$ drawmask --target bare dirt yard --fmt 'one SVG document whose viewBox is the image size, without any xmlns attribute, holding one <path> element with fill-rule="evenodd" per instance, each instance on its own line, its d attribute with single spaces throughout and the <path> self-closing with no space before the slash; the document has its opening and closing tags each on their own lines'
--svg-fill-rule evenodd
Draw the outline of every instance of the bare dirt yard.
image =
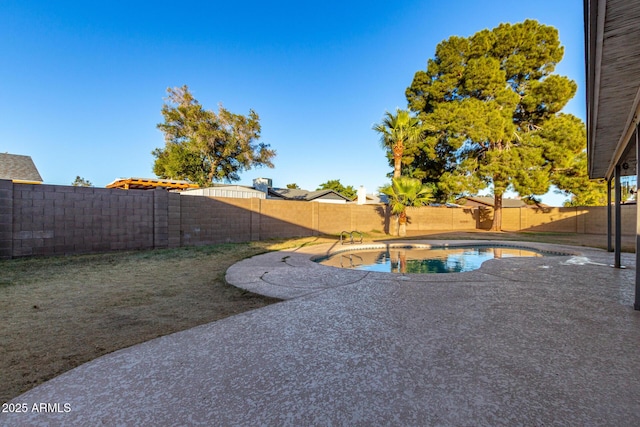
<svg viewBox="0 0 640 427">
<path fill-rule="evenodd" d="M 108 353 L 158 337 L 278 302 L 278 300 L 249 293 L 226 284 L 224 274 L 228 267 L 241 259 L 269 251 L 327 242 L 337 242 L 336 237 L 314 237 L 279 241 L 216 245 L 202 247 L 43 258 L 24 258 L 0 261 L 0 401 L 5 402 L 37 385 L 81 364 Z M 481 239 L 522 240 L 606 248 L 606 237 L 560 233 L 513 233 L 458 232 L 409 235 L 414 239 Z M 390 240 L 389 236 L 373 233 L 366 236 L 367 241 Z M 632 239 L 624 238 L 622 250 L 633 251 Z"/>
</svg>

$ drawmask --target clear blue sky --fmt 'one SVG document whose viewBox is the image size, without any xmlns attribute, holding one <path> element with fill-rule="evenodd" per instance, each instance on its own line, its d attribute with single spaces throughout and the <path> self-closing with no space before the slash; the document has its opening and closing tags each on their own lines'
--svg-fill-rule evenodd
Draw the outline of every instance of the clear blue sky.
<svg viewBox="0 0 640 427">
<path fill-rule="evenodd" d="M 565 110 L 585 120 L 585 93 L 582 0 L 540 0 L 531 2 L 459 0 L 437 1 L 333 1 L 305 2 L 131 1 L 99 2 L 0 0 L 0 152 L 31 155 L 46 183 L 69 185 L 78 174 L 101 188 L 118 177 L 154 177 L 152 149 L 164 146 L 163 134 L 155 127 L 162 119 L 160 112 L 167 88 L 186 84 L 205 108 L 216 109 L 219 103 L 235 113 L 246 114 L 252 108 L 261 116 L 262 140 L 277 150 L 274 169 L 263 168 L 244 172 L 240 184 L 250 184 L 255 177 L 270 177 L 277 188 L 293 182 L 310 191 L 329 179 L 340 179 L 344 185 L 365 186 L 370 193 L 387 183 L 386 174 L 391 171 L 372 126 L 381 120 L 385 112 L 407 107 L 404 93 L 417 70 L 424 69 L 437 44 L 452 35 L 469 36 L 482 29 L 531 18 L 558 28 L 566 55 L 555 71 L 576 80 L 580 90 Z M 557 206 L 565 199 L 554 195 L 544 200 Z"/>
</svg>

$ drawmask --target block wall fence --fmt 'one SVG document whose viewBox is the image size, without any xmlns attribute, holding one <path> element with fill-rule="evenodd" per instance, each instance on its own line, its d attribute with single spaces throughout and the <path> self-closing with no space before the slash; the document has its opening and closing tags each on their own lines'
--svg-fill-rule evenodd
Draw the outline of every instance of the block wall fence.
<svg viewBox="0 0 640 427">
<path fill-rule="evenodd" d="M 216 243 L 253 241 L 274 238 L 337 234 L 344 230 L 394 232 L 393 221 L 384 205 L 331 204 L 260 199 L 239 199 L 181 195 L 163 190 L 126 190 L 64 186 L 19 184 L 0 179 L 0 258 L 40 255 L 54 255 L 191 246 Z M 503 209 L 503 230 L 606 234 L 607 207 Z M 409 209 L 408 232 L 457 231 L 487 229 L 491 225 L 492 209 L 467 208 L 424 207 Z M 622 206 L 622 234 L 635 235 L 635 206 Z"/>
</svg>

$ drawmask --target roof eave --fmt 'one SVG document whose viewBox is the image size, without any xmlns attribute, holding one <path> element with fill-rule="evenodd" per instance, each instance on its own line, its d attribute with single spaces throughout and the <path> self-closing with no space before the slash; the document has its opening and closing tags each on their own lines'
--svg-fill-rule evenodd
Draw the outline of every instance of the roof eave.
<svg viewBox="0 0 640 427">
<path fill-rule="evenodd" d="M 588 173 L 590 178 L 603 178 L 595 172 L 595 151 L 594 146 L 596 138 L 598 103 L 600 92 L 601 64 L 602 60 L 602 47 L 603 47 L 606 0 L 584 0 L 585 28 L 585 57 L 587 88 L 586 92 L 587 98 L 587 137 Z"/>
<path fill-rule="evenodd" d="M 640 32 L 637 22 L 640 17 L 640 3 L 606 0 L 584 0 L 585 28 L 585 58 L 587 85 L 587 140 L 588 174 L 591 179 L 603 178 L 610 180 L 615 173 L 616 165 L 626 163 L 630 165 L 636 164 L 636 154 L 630 143 L 637 126 L 640 109 L 640 88 L 638 84 L 640 73 L 640 65 L 637 48 Z M 628 168 L 623 174 L 632 172 L 632 168 Z"/>
</svg>

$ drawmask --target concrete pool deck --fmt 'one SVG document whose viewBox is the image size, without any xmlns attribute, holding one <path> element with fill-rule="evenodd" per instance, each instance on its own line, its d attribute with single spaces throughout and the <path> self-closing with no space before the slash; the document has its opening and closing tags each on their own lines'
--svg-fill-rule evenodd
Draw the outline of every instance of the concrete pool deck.
<svg viewBox="0 0 640 427">
<path fill-rule="evenodd" d="M 0 425 L 385 425 L 414 426 L 507 425 L 600 425 L 635 426 L 640 424 L 640 312 L 633 310 L 634 255 L 623 254 L 624 269 L 612 269 L 613 254 L 590 248 L 522 243 L 522 246 L 572 253 L 566 256 L 491 260 L 472 273 L 409 275 L 344 270 L 315 264 L 309 258 L 337 250 L 335 245 L 309 246 L 296 250 L 269 253 L 242 261 L 228 269 L 227 280 L 238 287 L 286 299 L 278 303 L 111 353 L 68 372 L 14 399 L 11 404 L 25 404 L 26 413 L 0 413 Z M 44 402 L 51 411 L 34 412 Z"/>
</svg>

